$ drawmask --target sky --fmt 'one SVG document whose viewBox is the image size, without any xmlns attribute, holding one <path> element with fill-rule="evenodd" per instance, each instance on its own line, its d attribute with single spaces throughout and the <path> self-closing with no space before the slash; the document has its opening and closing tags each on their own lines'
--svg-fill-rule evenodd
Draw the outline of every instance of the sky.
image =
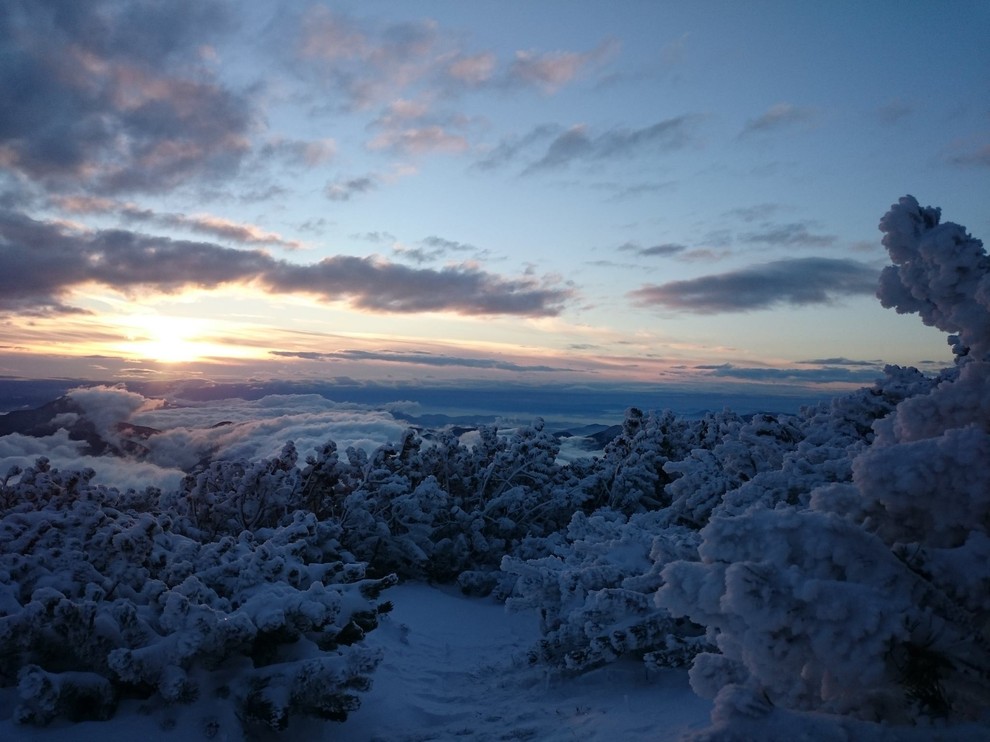
<svg viewBox="0 0 990 742">
<path fill-rule="evenodd" d="M 886 362 L 938 369 L 952 362 L 944 334 L 880 306 L 874 294 L 886 257 L 876 225 L 892 203 L 909 193 L 980 238 L 990 234 L 990 44 L 990 4 L 983 2 L 415 2 L 65 2 L 6 0 L 0 17 L 0 377 L 101 380 L 214 379 L 321 379 L 421 385 L 524 384 L 582 387 L 633 384 L 699 389 L 839 389 L 871 382 Z"/>
</svg>

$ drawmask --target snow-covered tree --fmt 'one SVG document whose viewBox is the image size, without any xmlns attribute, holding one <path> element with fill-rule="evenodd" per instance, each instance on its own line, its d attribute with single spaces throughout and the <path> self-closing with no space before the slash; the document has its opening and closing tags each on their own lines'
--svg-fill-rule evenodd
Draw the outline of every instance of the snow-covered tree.
<svg viewBox="0 0 990 742">
<path fill-rule="evenodd" d="M 772 492 L 752 492 L 715 516 L 701 533 L 700 561 L 679 561 L 665 567 L 658 605 L 705 625 L 719 652 L 700 654 L 691 671 L 692 686 L 701 694 L 716 699 L 715 717 L 724 725 L 736 714 L 768 714 L 773 707 L 835 713 L 890 723 L 918 723 L 926 717 L 944 716 L 955 720 L 978 717 L 990 708 L 990 511 L 990 261 L 981 244 L 956 224 L 939 224 L 939 209 L 921 208 L 915 199 L 906 196 L 881 220 L 884 242 L 894 264 L 883 272 L 877 296 L 900 312 L 918 312 L 924 321 L 951 333 L 958 366 L 932 381 L 911 370 L 888 369 L 887 380 L 869 394 L 853 394 L 830 407 L 831 424 L 811 427 L 804 437 L 832 480 L 814 481 L 806 494 L 779 500 L 780 482 L 755 478 L 736 492 L 769 484 Z M 872 429 L 859 444 L 854 438 L 872 418 Z M 795 474 L 797 460 L 785 458 L 783 469 Z M 828 422 L 818 413 L 810 421 Z"/>
</svg>

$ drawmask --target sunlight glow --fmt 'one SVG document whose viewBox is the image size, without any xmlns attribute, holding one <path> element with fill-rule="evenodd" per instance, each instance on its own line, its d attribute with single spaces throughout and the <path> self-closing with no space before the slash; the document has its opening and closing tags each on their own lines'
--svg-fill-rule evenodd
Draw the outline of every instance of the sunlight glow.
<svg viewBox="0 0 990 742">
<path fill-rule="evenodd" d="M 132 353 L 164 363 L 185 363 L 201 359 L 203 353 L 203 343 L 196 341 L 197 330 L 196 321 L 184 318 L 157 316 L 134 317 L 139 326 L 133 336 L 133 341 L 127 344 Z"/>
<path fill-rule="evenodd" d="M 238 345 L 234 342 L 217 342 L 217 329 L 208 321 L 184 317 L 161 315 L 135 315 L 125 319 L 122 323 L 127 329 L 127 341 L 118 345 L 116 350 L 136 359 L 146 359 L 165 364 L 182 364 L 220 358 L 246 358 L 260 355 L 258 351 Z"/>
</svg>

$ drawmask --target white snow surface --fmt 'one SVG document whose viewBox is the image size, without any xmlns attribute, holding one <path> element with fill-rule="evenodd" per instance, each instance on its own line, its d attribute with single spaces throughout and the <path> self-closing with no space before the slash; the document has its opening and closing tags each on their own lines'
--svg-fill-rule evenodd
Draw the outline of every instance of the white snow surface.
<svg viewBox="0 0 990 742">
<path fill-rule="evenodd" d="M 689 686 L 686 671 L 647 672 L 640 661 L 622 661 L 578 677 L 559 677 L 526 662 L 525 651 L 539 636 L 536 616 L 511 612 L 493 599 L 465 597 L 455 588 L 408 583 L 386 590 L 381 599 L 393 601 L 395 608 L 366 639 L 367 645 L 384 649 L 384 659 L 373 676 L 373 688 L 362 696 L 362 706 L 343 723 L 294 718 L 284 733 L 250 729 L 247 740 L 333 740 L 337 742 L 423 742 L 430 740 L 537 740 L 558 741 L 674 740 L 708 725 L 711 703 L 694 695 Z M 208 711 L 204 700 L 202 715 L 185 709 L 172 729 L 162 729 L 160 716 L 141 715 L 138 703 L 123 703 L 116 716 L 107 722 L 54 722 L 44 729 L 17 725 L 10 719 L 16 689 L 5 689 L 0 697 L 0 739 L 8 741 L 109 742 L 128 740 L 184 740 L 204 738 L 194 721 Z M 213 739 L 232 739 L 221 734 Z"/>
</svg>

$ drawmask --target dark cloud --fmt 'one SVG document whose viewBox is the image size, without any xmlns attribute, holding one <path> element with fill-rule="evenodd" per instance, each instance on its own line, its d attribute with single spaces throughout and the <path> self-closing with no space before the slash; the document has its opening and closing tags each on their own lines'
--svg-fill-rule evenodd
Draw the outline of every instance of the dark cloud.
<svg viewBox="0 0 990 742">
<path fill-rule="evenodd" d="M 333 201 L 349 201 L 353 196 L 363 194 L 374 190 L 378 188 L 378 180 L 376 176 L 372 175 L 368 175 L 349 179 L 335 181 L 327 184 L 324 191 L 327 198 Z"/>
<path fill-rule="evenodd" d="M 700 117 L 689 115 L 683 115 L 661 121 L 649 126 L 638 129 L 615 129 L 596 135 L 590 135 L 586 126 L 575 126 L 562 133 L 551 142 L 543 156 L 524 170 L 524 174 L 565 167 L 575 161 L 626 158 L 648 151 L 674 151 L 688 146 L 694 139 L 694 129 Z"/>
<path fill-rule="evenodd" d="M 104 198 L 70 196 L 53 199 L 61 208 L 71 213 L 95 213 L 116 215 L 129 222 L 146 223 L 169 228 L 178 228 L 245 245 L 270 245 L 292 250 L 300 248 L 301 243 L 264 230 L 254 225 L 233 222 L 224 218 L 205 214 L 191 216 L 177 213 L 159 212 Z"/>
<path fill-rule="evenodd" d="M 802 107 L 787 103 L 779 103 L 772 106 L 765 112 L 759 116 L 747 122 L 740 136 L 776 132 L 800 125 L 814 122 L 818 115 L 816 109 L 808 107 Z"/>
<path fill-rule="evenodd" d="M 395 244 L 392 248 L 394 255 L 399 258 L 406 259 L 421 265 L 422 264 L 435 261 L 441 258 L 445 255 L 445 251 L 441 249 L 428 249 L 421 247 L 410 247 L 400 244 Z"/>
<path fill-rule="evenodd" d="M 512 162 L 528 149 L 559 134 L 564 128 L 556 124 L 543 124 L 533 128 L 524 135 L 505 138 L 481 159 L 475 163 L 474 167 L 481 170 L 493 170 L 504 166 Z"/>
<path fill-rule="evenodd" d="M 672 257 L 682 253 L 687 250 L 686 246 L 672 243 L 667 243 L 644 247 L 632 242 L 627 242 L 617 248 L 618 250 L 630 252 L 643 257 Z"/>
<path fill-rule="evenodd" d="M 352 234 L 351 238 L 358 239 L 377 244 L 386 243 L 391 243 L 395 242 L 397 238 L 389 232 L 381 231 L 372 231 L 359 234 Z"/>
<path fill-rule="evenodd" d="M 249 149 L 248 134 L 254 118 L 247 99 L 217 83 L 196 59 L 202 48 L 227 25 L 223 3 L 193 0 L 164 3 L 122 3 L 106 2 L 58 3 L 35 0 L 5 1 L 0 31 L 0 99 L 4 100 L 4 115 L 0 116 L 0 163 L 24 176 L 50 187 L 73 189 L 83 184 L 95 192 L 164 191 L 185 183 L 191 176 L 221 176 L 234 172 Z"/>
<path fill-rule="evenodd" d="M 331 226 L 336 223 L 334 222 L 321 217 L 313 219 L 308 219 L 297 227 L 301 231 L 318 234 L 322 234 Z"/>
<path fill-rule="evenodd" d="M 37 306 L 61 306 L 60 296 L 69 288 L 87 282 L 97 282 L 125 290 L 140 285 L 153 286 L 163 291 L 171 291 L 186 286 L 209 287 L 258 275 L 270 265 L 272 259 L 260 251 L 238 250 L 205 243 L 187 242 L 151 237 L 123 230 L 107 230 L 96 232 L 74 232 L 54 223 L 37 221 L 17 214 L 3 213 L 0 217 L 0 306 L 10 311 Z"/>
<path fill-rule="evenodd" d="M 446 258 L 455 253 L 469 252 L 479 254 L 483 252 L 471 245 L 435 236 L 429 236 L 420 241 L 420 247 L 409 247 L 399 244 L 393 245 L 393 252 L 398 256 L 412 260 L 417 263 L 421 264 Z"/>
<path fill-rule="evenodd" d="M 647 285 L 628 294 L 638 306 L 654 306 L 703 314 L 759 310 L 782 304 L 800 306 L 832 303 L 838 296 L 873 295 L 876 291 L 879 274 L 876 269 L 857 261 L 820 258 L 804 258 L 775 261 L 724 273 L 657 285 Z"/>
<path fill-rule="evenodd" d="M 769 382 L 792 381 L 811 383 L 828 383 L 841 382 L 866 384 L 875 381 L 881 374 L 880 370 L 872 369 L 857 370 L 839 366 L 831 366 L 813 369 L 797 368 L 739 367 L 729 364 L 707 365 L 696 366 L 695 369 L 705 371 L 711 376 L 722 378 Z"/>
<path fill-rule="evenodd" d="M 787 382 L 787 381 L 824 384 L 840 382 L 845 383 L 867 384 L 876 380 L 882 373 L 878 370 L 855 370 L 844 367 L 830 367 L 811 369 L 781 368 L 747 367 L 736 367 L 730 364 L 715 367 L 696 367 L 709 370 L 709 375 L 725 379 L 736 379 L 750 381 L 777 382 Z"/>
<path fill-rule="evenodd" d="M 309 360 L 330 361 L 338 360 L 355 361 L 374 361 L 435 366 L 450 366 L 511 371 L 516 372 L 547 372 L 572 371 L 573 369 L 555 367 L 543 365 L 522 365 L 511 362 L 494 359 L 455 357 L 422 352 L 400 352 L 349 350 L 342 350 L 328 353 L 313 352 L 269 351 L 273 355 L 283 357 L 296 357 Z"/>
<path fill-rule="evenodd" d="M 478 250 L 472 245 L 435 236 L 428 236 L 421 241 L 424 245 L 447 252 L 454 252 L 474 251 Z"/>
<path fill-rule="evenodd" d="M 252 283 L 278 293 L 304 293 L 333 301 L 346 300 L 359 309 L 384 312 L 453 312 L 468 315 L 493 315 L 554 316 L 573 292 L 530 276 L 514 279 L 504 278 L 470 266 L 452 266 L 439 270 L 416 269 L 377 259 L 336 256 L 306 266 L 275 259 L 263 251 L 231 249 L 208 243 L 172 240 L 123 230 L 75 231 L 60 224 L 37 221 L 19 214 L 7 212 L 0 214 L 0 309 L 10 312 L 67 310 L 62 298 L 71 288 L 87 283 L 103 284 L 124 291 L 145 287 L 167 292 L 189 287 L 211 288 L 228 283 Z"/>
<path fill-rule="evenodd" d="M 468 315 L 503 314 L 531 316 L 555 316 L 564 302 L 570 295 L 570 291 L 541 284 L 533 278 L 504 279 L 471 267 L 453 266 L 439 270 L 419 269 L 372 259 L 347 256 L 336 256 L 312 265 L 300 266 L 280 262 L 264 276 L 264 283 L 274 290 L 283 293 L 303 292 L 322 296 L 330 300 L 346 297 L 358 308 L 374 311 L 409 313 L 413 312 L 450 311 Z"/>
<path fill-rule="evenodd" d="M 739 236 L 740 241 L 751 243 L 761 243 L 778 246 L 817 247 L 825 247 L 834 244 L 837 238 L 833 235 L 815 234 L 810 232 L 807 223 L 790 223 L 789 224 L 771 225 L 766 226 L 762 231 L 746 233 Z"/>
<path fill-rule="evenodd" d="M 833 358 L 814 359 L 799 361 L 797 363 L 810 365 L 833 366 L 873 367 L 882 367 L 884 363 L 881 359 L 867 360 L 855 360 L 842 357 L 831 357 Z"/>
</svg>

